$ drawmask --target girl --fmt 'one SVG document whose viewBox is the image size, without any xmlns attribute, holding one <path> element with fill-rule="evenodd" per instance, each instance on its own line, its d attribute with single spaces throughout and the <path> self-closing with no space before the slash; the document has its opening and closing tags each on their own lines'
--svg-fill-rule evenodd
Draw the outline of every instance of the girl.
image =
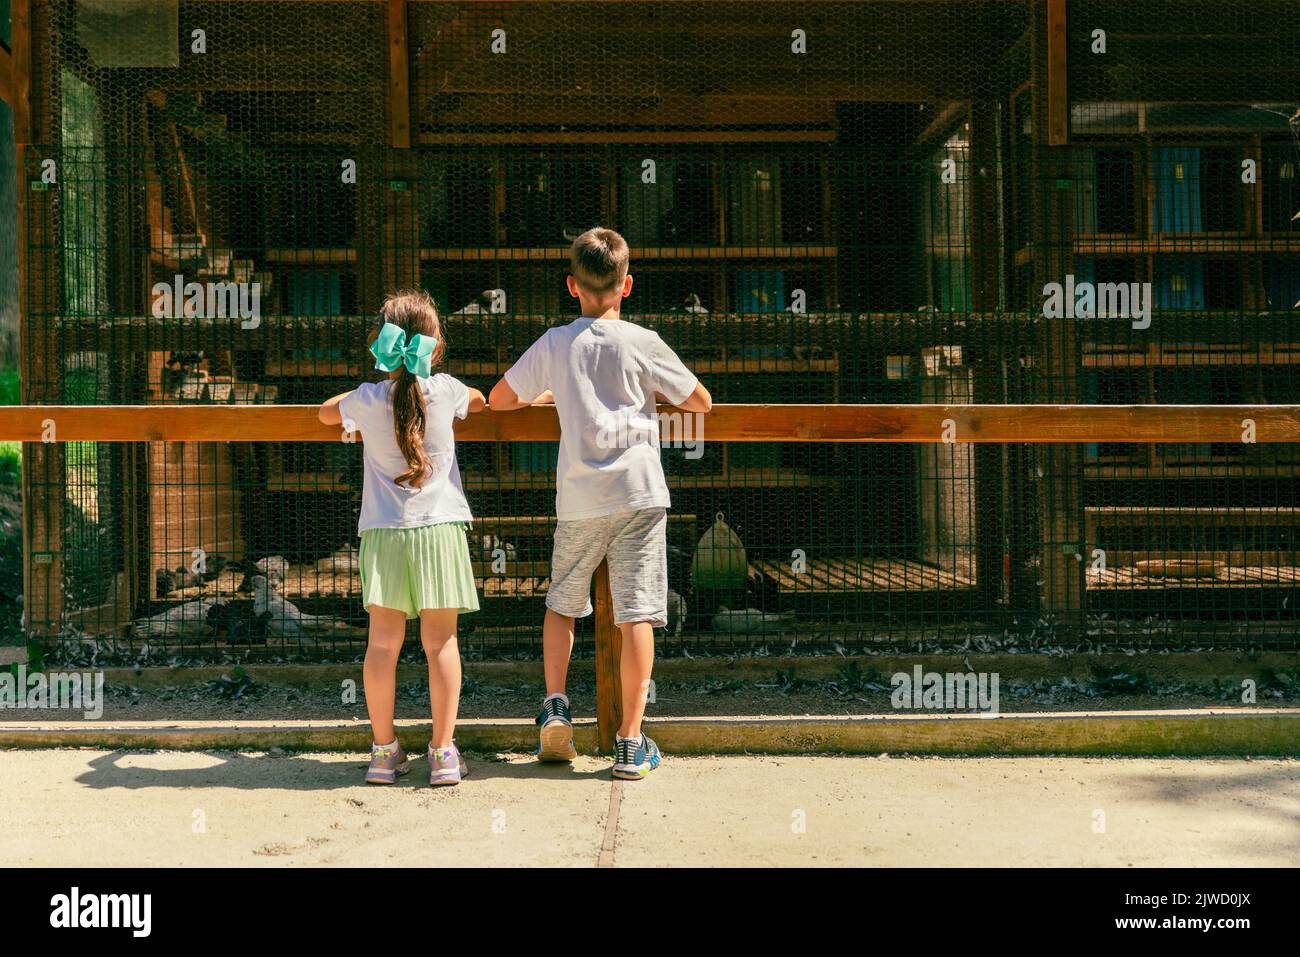
<svg viewBox="0 0 1300 957">
<path fill-rule="evenodd" d="M 329 399 L 319 409 L 320 422 L 362 432 L 364 440 L 364 479 L 359 527 L 362 598 L 371 620 L 364 669 L 365 694 L 375 742 L 365 781 L 389 785 L 409 767 L 393 726 L 396 667 L 408 620 L 419 618 L 421 639 L 428 661 L 433 733 L 428 752 L 431 785 L 455 785 L 468 771 L 453 741 L 461 682 L 461 664 L 456 640 L 457 614 L 480 608 L 466 534 L 472 517 L 461 484 L 452 429 L 453 420 L 485 409 L 484 396 L 445 373 L 431 374 L 445 355 L 446 345 L 435 305 L 425 292 L 405 291 L 390 295 L 383 304 L 378 327 L 369 335 L 369 348 L 387 378 Z"/>
</svg>

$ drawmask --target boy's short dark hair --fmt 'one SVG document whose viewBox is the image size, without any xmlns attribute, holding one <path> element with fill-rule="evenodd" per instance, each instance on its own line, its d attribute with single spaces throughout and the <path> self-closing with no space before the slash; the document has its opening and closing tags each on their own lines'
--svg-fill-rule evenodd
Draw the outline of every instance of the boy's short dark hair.
<svg viewBox="0 0 1300 957">
<path fill-rule="evenodd" d="M 627 274 L 630 254 L 628 244 L 616 230 L 600 227 L 595 227 L 584 232 L 574 240 L 571 249 L 571 271 L 579 286 L 588 292 L 598 294 L 607 292 L 619 285 Z"/>
</svg>

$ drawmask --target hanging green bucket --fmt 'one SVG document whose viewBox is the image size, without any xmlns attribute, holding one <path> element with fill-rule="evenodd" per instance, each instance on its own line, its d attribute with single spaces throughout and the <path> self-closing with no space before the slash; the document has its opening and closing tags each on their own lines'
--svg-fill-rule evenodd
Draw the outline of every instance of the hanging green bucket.
<svg viewBox="0 0 1300 957">
<path fill-rule="evenodd" d="M 697 590 L 714 591 L 725 591 L 744 589 L 748 571 L 746 551 L 739 537 L 724 521 L 723 512 L 717 512 L 714 523 L 701 537 L 696 547 L 691 564 L 692 582 Z"/>
</svg>

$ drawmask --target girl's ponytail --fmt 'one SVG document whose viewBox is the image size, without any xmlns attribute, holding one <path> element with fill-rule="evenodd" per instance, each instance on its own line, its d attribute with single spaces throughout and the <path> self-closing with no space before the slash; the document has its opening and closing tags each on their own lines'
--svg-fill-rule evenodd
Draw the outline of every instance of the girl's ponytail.
<svg viewBox="0 0 1300 957">
<path fill-rule="evenodd" d="M 403 366 L 393 384 L 392 399 L 396 443 L 407 463 L 408 470 L 395 478 L 395 482 L 419 489 L 432 472 L 432 465 L 424 444 L 426 414 L 419 378 Z M 423 291 L 404 290 L 387 296 L 381 312 L 381 323 L 389 322 L 401 327 L 409 339 L 417 334 L 434 338 L 437 342 L 430 363 L 436 367 L 445 353 L 445 343 L 436 307 L 432 299 Z"/>
<path fill-rule="evenodd" d="M 418 490 L 431 471 L 431 463 L 424 445 L 424 438 L 426 423 L 425 411 L 418 378 L 403 367 L 393 385 L 392 396 L 396 442 L 408 465 L 408 470 L 395 478 L 398 485 L 407 484 Z"/>
</svg>

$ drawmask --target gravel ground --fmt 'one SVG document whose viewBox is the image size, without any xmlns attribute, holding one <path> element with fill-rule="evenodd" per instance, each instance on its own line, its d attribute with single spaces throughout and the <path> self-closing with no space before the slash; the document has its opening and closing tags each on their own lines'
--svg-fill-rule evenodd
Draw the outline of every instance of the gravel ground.
<svg viewBox="0 0 1300 957">
<path fill-rule="evenodd" d="M 712 679 L 686 682 L 658 682 L 648 716 L 775 715 L 843 715 L 892 712 L 889 683 L 835 680 L 802 679 L 787 672 L 774 671 L 771 676 L 752 681 Z M 104 719 L 348 719 L 366 716 L 358 666 L 357 704 L 344 704 L 339 690 L 271 687 L 228 681 L 209 686 L 182 686 L 140 690 L 130 686 L 106 688 Z M 1003 712 L 1026 711 L 1122 710 L 1204 707 L 1240 704 L 1240 697 L 1193 684 L 1145 685 L 1143 694 L 1121 693 L 1060 679 L 1033 683 L 1004 681 L 1000 689 L 1000 708 Z M 534 714 L 543 695 L 539 665 L 538 683 L 505 687 L 469 682 L 462 693 L 461 718 L 525 717 Z M 420 682 L 398 686 L 397 718 L 428 717 L 428 688 Z M 594 715 L 594 685 L 575 683 L 568 688 L 575 716 Z M 1300 696 L 1289 687 L 1278 695 L 1261 689 L 1257 706 L 1300 707 Z M 0 721 L 30 721 L 32 712 L 0 709 Z M 51 719 L 61 713 L 48 711 Z"/>
</svg>

